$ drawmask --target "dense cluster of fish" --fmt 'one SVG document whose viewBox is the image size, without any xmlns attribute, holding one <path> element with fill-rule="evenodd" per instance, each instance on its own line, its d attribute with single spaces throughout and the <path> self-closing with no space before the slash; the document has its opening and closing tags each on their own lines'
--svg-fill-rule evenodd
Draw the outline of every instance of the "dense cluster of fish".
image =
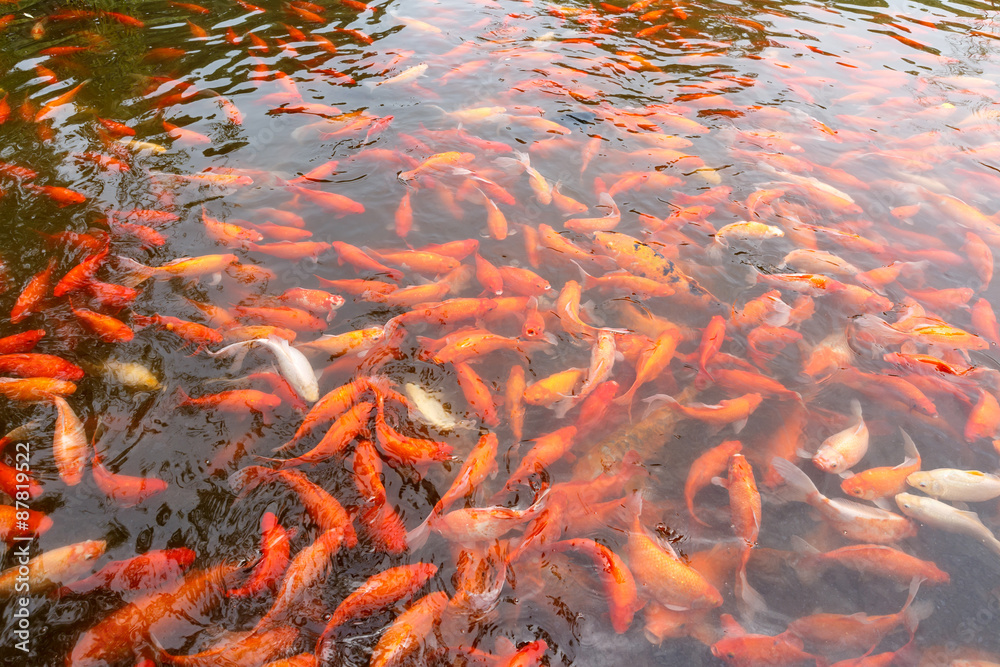
<svg viewBox="0 0 1000 667">
<path fill-rule="evenodd" d="M 95 25 L 147 31 L 145 16 L 65 7 L 44 17 L 6 16 L 0 26 L 58 40 L 26 65 L 47 95 L 2 93 L 0 120 L 53 145 L 72 130 L 93 144 L 63 158 L 95 167 L 93 182 L 116 175 L 139 179 L 147 205 L 102 200 L 77 183 L 59 183 L 12 153 L 0 162 L 3 191 L 21 205 L 78 209 L 85 224 L 44 235 L 52 259 L 22 283 L 9 253 L 0 271 L 0 289 L 9 295 L 10 335 L 0 339 L 0 394 L 35 414 L 4 437 L 11 464 L 0 463 L 0 540 L 64 529 L 38 506 L 48 497 L 94 484 L 110 511 L 153 507 L 192 470 L 173 460 L 161 477 L 128 475 L 129 452 L 113 457 L 115 430 L 136 427 L 89 414 L 74 392 L 87 376 L 150 395 L 163 421 L 194 413 L 220 416 L 229 441 L 203 474 L 223 469 L 231 503 L 259 523 L 259 555 L 248 564 L 225 548 L 192 542 L 104 563 L 112 538 L 96 523 L 88 540 L 43 549 L 28 562 L 31 595 L 58 604 L 98 599 L 100 612 L 77 621 L 63 658 L 66 666 L 217 665 L 418 664 L 611 664 L 619 635 L 657 651 L 687 641 L 698 658 L 733 665 L 916 665 L 923 651 L 918 630 L 935 612 L 934 596 L 958 575 L 932 543 L 950 532 L 973 564 L 972 578 L 995 576 L 1000 543 L 987 503 L 1000 497 L 1000 477 L 988 473 L 1000 453 L 1000 371 L 988 356 L 1000 333 L 989 292 L 1000 234 L 996 175 L 981 167 L 1000 147 L 992 121 L 932 97 L 882 99 L 910 76 L 839 54 L 847 82 L 835 92 L 776 50 L 762 67 L 805 101 L 828 95 L 856 110 L 822 122 L 799 109 L 740 102 L 757 80 L 718 68 L 660 102 L 625 104 L 558 62 L 554 43 L 577 49 L 622 77 L 663 77 L 663 68 L 641 54 L 644 41 L 698 50 L 691 63 L 724 47 L 690 24 L 709 9 L 660 0 L 582 5 L 518 3 L 516 11 L 486 2 L 464 8 L 482 21 L 418 19 L 420 3 L 397 10 L 350 0 L 262 7 L 235 0 L 258 27 L 238 33 L 239 20 L 203 29 L 217 8 L 169 1 L 190 44 L 236 50 L 246 67 L 244 91 L 224 96 L 179 72 L 188 44 L 150 49 L 137 101 L 145 117 L 109 119 L 82 108 L 90 86 L 79 60 L 109 49 Z M 290 119 L 280 140 L 335 147 L 319 166 L 219 166 L 174 174 L 156 156 L 217 145 L 252 117 Z M 205 380 L 159 379 L 148 360 L 123 361 L 117 347 L 154 338 L 199 362 Z M 420 122 L 375 113 L 367 101 L 350 110 L 315 100 L 317 83 L 359 96 L 419 95 Z M 417 63 L 413 52 L 364 50 L 378 39 L 348 25 L 365 17 L 436 43 L 460 42 Z M 936 131 L 871 140 L 889 110 L 943 120 L 977 146 L 953 144 Z M 465 86 L 506 60 L 518 63 L 504 89 L 451 109 L 436 91 Z M 560 639 L 568 628 L 606 638 L 600 659 Z M 848 602 L 804 594 L 832 579 L 860 589 Z M 915 38 L 893 33 L 919 63 L 940 60 Z M 949 81 L 971 93 L 995 94 L 996 83 L 966 76 Z M 14 599 L 22 569 L 0 571 L 0 597 Z M 763 38 L 768 25 L 727 15 L 729 24 Z M 934 177 L 939 164 L 963 174 L 957 189 Z M 19 465 L 12 446 L 32 442 L 32 465 Z M 184 113 L 206 103 L 218 109 L 211 123 Z M 880 177 L 863 181 L 846 167 L 861 162 Z M 971 649 L 946 658 L 982 660 L 1000 659 Z M 565 106 L 558 115 L 536 105 L 550 96 Z M 554 31 L 523 39 L 535 19 Z M 911 18 L 905 32 L 935 25 Z M 736 162 L 760 177 L 734 176 Z M 351 187 L 362 175 L 383 185 Z M 239 622 L 215 633 L 218 617 Z"/>
</svg>

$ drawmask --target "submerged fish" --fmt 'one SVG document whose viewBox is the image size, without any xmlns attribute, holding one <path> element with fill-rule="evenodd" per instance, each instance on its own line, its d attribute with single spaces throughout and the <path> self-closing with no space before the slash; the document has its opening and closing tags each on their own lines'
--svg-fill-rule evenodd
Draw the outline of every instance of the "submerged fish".
<svg viewBox="0 0 1000 667">
<path fill-rule="evenodd" d="M 995 60 L 991 20 L 935 5 L 934 23 L 900 9 L 870 32 L 839 4 L 825 23 L 794 7 L 741 6 L 721 15 L 705 4 L 641 0 L 625 3 L 407 2 L 405 17 L 356 0 L 261 7 L 238 0 L 240 17 L 186 2 L 167 2 L 149 49 L 115 64 L 142 69 L 133 86 L 96 86 L 85 77 L 102 58 L 123 52 L 147 18 L 94 9 L 59 9 L 25 23 L 15 13 L 0 18 L 27 62 L 2 78 L 0 122 L 17 135 L 0 163 L 0 197 L 12 204 L 0 274 L 12 326 L 0 349 L 0 395 L 15 413 L 37 411 L 39 427 L 15 429 L 4 440 L 0 537 L 15 549 L 39 533 L 108 524 L 115 562 L 82 581 L 104 541 L 48 550 L 0 577 L 83 598 L 34 608 L 32 639 L 38 663 L 317 666 L 371 657 L 371 665 L 649 663 L 657 658 L 741 665 L 926 663 L 929 642 L 953 621 L 968 630 L 968 608 L 926 630 L 914 579 L 949 587 L 949 600 L 974 599 L 984 578 L 952 577 L 937 565 L 939 530 L 970 536 L 1000 555 L 991 519 L 942 502 L 991 502 L 1000 496 L 1000 477 L 965 467 L 988 466 L 1000 448 L 1000 379 L 989 348 L 1000 343 L 992 280 L 999 237 L 996 111 L 993 79 L 952 73 Z M 828 526 L 818 553 L 792 536 L 811 510 Z M 206 569 L 181 578 L 195 552 L 152 548 L 197 534 Z M 909 598 L 873 615 L 884 584 L 912 585 Z M 277 370 L 236 377 L 246 354 L 257 347 Z M 938 50 L 957 23 L 974 58 Z M 87 443 L 97 413 L 124 431 Z M 94 617 L 81 635 L 79 614 L 61 613 L 80 601 Z M 831 576 L 844 588 L 842 600 L 824 600 Z M 119 121 L 96 117 L 91 109 L 120 109 Z M 211 478 L 229 472 L 230 496 Z M 820 611 L 785 603 L 816 598 Z M 906 432 L 918 434 L 929 471 Z M 154 503 L 157 527 L 143 528 Z"/>
<path fill-rule="evenodd" d="M 813 456 L 813 463 L 820 469 L 828 473 L 839 474 L 851 468 L 859 462 L 867 453 L 869 442 L 869 432 L 862 415 L 861 403 L 855 399 L 852 403 L 852 412 L 856 423 L 845 430 L 828 437 Z"/>
<path fill-rule="evenodd" d="M 319 390 L 317 380 L 311 364 L 300 351 L 290 346 L 288 341 L 274 336 L 264 339 L 258 339 L 234 343 L 210 354 L 214 356 L 221 356 L 231 354 L 237 354 L 237 359 L 233 366 L 237 368 L 242 365 L 243 358 L 247 350 L 256 347 L 263 347 L 269 349 L 274 355 L 281 373 L 305 401 L 313 403 L 319 400 Z"/>
<path fill-rule="evenodd" d="M 877 508 L 843 499 L 832 499 L 822 495 L 808 476 L 792 463 L 783 459 L 774 459 L 771 466 L 785 483 L 786 497 L 790 500 L 807 503 L 817 509 L 823 517 L 840 533 L 853 540 L 881 544 L 891 544 L 916 534 L 916 526 L 905 517 Z"/>
<path fill-rule="evenodd" d="M 0 573 L 0 597 L 7 598 L 26 592 L 41 593 L 61 584 L 71 583 L 81 575 L 87 573 L 93 568 L 95 561 L 103 555 L 107 545 L 104 540 L 92 540 L 46 551 L 35 557 Z"/>
<path fill-rule="evenodd" d="M 907 493 L 901 493 L 896 495 L 896 504 L 904 514 L 933 527 L 950 532 L 970 536 L 978 540 L 1000 557 L 1000 541 L 994 535 L 981 521 L 975 512 L 961 510 L 933 498 L 922 497 Z"/>
<path fill-rule="evenodd" d="M 458 420 L 449 412 L 445 404 L 440 399 L 440 394 L 430 392 L 420 385 L 412 382 L 404 384 L 404 389 L 415 410 L 415 416 L 432 426 L 437 430 L 445 433 L 457 429 L 471 428 L 472 424 L 469 420 Z"/>
<path fill-rule="evenodd" d="M 943 469 L 913 472 L 906 477 L 906 483 L 937 499 L 952 501 L 983 502 L 1000 497 L 1000 476 L 972 470 Z"/>
</svg>

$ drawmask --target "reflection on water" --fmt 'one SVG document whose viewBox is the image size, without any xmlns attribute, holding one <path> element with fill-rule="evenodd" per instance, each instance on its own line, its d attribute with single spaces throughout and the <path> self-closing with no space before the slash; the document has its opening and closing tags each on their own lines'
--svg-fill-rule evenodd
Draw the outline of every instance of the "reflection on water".
<svg viewBox="0 0 1000 667">
<path fill-rule="evenodd" d="M 488 2 L 191 4 L 158 0 L 135 5 L 7 3 L 0 22 L 0 199 L 3 308 L 11 308 L 2 352 L 53 357 L 0 358 L 0 376 L 57 378 L 1 385 L 5 431 L 23 426 L 4 451 L 10 467 L 27 448 L 35 487 L 4 491 L 29 493 L 30 529 L 3 515 L 8 567 L 18 565 L 15 536 L 39 532 L 30 556 L 49 556 L 26 607 L 13 597 L 4 608 L 2 664 L 23 664 L 17 615 L 30 609 L 30 664 L 261 664 L 309 652 L 326 664 L 813 664 L 961 664 L 961 658 L 1000 661 L 995 486 L 991 475 L 931 473 L 925 486 L 905 481 L 916 470 L 994 471 L 1000 442 L 992 252 L 1000 241 L 996 54 L 1000 41 L 996 12 L 986 3 L 733 4 Z"/>
</svg>

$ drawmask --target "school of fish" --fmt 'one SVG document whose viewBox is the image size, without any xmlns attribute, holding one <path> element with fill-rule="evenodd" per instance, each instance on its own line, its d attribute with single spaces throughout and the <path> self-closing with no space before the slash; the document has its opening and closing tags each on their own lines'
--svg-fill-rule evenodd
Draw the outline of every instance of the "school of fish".
<svg viewBox="0 0 1000 667">
<path fill-rule="evenodd" d="M 39 252 L 22 257 L 0 242 L 0 304 L 11 311 L 0 338 L 0 394 L 4 399 L 0 597 L 7 625 L 21 595 L 32 600 L 35 664 L 89 667 L 174 665 L 291 666 L 707 664 L 746 665 L 1000 665 L 995 621 L 948 608 L 952 599 L 1000 600 L 1000 375 L 993 252 L 1000 248 L 1000 129 L 997 113 L 969 100 L 995 99 L 998 81 L 950 71 L 934 40 L 945 24 L 906 14 L 883 14 L 877 40 L 805 34 L 802 8 L 713 6 L 682 1 L 399 3 L 344 0 L 195 3 L 155 0 L 121 12 L 66 4 L 45 13 L 5 0 L 0 37 L 16 41 L 20 62 L 4 64 L 0 130 L 47 151 L 47 164 L 10 149 L 0 152 L 0 203 L 28 216 Z M 138 56 L 120 116 L 103 110 L 87 63 L 114 56 L 116 38 L 157 33 L 170 35 Z M 133 541 L 130 521 L 164 524 L 186 516 L 195 528 Z M 214 85 L 203 54 L 223 53 L 239 85 Z M 1000 25 L 971 20 L 961 28 L 986 49 L 1000 39 Z M 754 74 L 719 65 L 715 58 L 741 44 Z M 880 66 L 898 48 L 917 73 Z M 840 80 L 809 71 L 816 58 L 835 62 Z M 778 81 L 790 104 L 754 95 Z M 25 536 L 39 545 L 26 565 L 15 557 Z M 237 137 L 266 124 L 260 150 Z M 633 79 L 656 93 L 625 95 Z M 696 78 L 673 77 L 680 67 L 702 68 Z"/>
</svg>

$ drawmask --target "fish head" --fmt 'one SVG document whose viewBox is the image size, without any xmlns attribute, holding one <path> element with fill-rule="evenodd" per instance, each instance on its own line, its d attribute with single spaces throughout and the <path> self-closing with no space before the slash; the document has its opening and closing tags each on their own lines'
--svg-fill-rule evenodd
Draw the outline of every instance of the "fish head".
<svg viewBox="0 0 1000 667">
<path fill-rule="evenodd" d="M 913 511 L 918 509 L 922 504 L 923 499 L 921 497 L 907 493 L 900 493 L 895 496 L 895 501 L 900 511 L 910 517 Z"/>
<path fill-rule="evenodd" d="M 107 546 L 107 542 L 103 540 L 92 540 L 79 544 L 79 553 L 81 560 L 88 561 L 96 559 L 103 555 Z"/>
<path fill-rule="evenodd" d="M 161 387 L 160 382 L 152 373 L 148 368 L 139 363 L 131 362 L 122 364 L 116 369 L 121 380 L 126 385 L 142 391 L 158 391 Z"/>
<path fill-rule="evenodd" d="M 841 487 L 846 494 L 856 498 L 870 500 L 870 494 L 868 490 L 862 482 L 862 478 L 858 476 L 854 476 L 843 480 Z"/>
<path fill-rule="evenodd" d="M 943 492 L 942 483 L 926 472 L 919 471 L 909 475 L 906 480 L 907 484 L 922 491 L 927 494 L 934 497 L 939 497 Z"/>
<path fill-rule="evenodd" d="M 712 645 L 711 650 L 713 655 L 729 664 L 737 664 L 736 661 L 741 658 L 743 653 L 741 649 L 744 643 L 743 639 L 738 637 L 726 637 Z"/>
<path fill-rule="evenodd" d="M 815 466 L 826 473 L 837 474 L 845 469 L 845 463 L 843 455 L 833 448 L 821 448 L 812 459 Z"/>
<path fill-rule="evenodd" d="M 723 598 L 717 589 L 709 583 L 705 582 L 703 592 L 693 600 L 690 606 L 691 610 L 702 609 L 713 609 L 723 605 Z"/>
<path fill-rule="evenodd" d="M 319 389 L 317 384 L 310 384 L 302 387 L 300 392 L 303 399 L 309 403 L 316 403 L 319 399 Z"/>
</svg>

